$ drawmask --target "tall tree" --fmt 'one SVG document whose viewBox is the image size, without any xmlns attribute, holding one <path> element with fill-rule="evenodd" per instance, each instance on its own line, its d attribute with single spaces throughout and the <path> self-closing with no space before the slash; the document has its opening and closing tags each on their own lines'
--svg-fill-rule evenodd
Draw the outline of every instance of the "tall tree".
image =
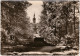
<svg viewBox="0 0 80 56">
<path fill-rule="evenodd" d="M 31 4 L 26 1 L 2 1 L 1 4 L 1 19 L 2 17 L 1 21 L 2 29 L 3 29 L 8 32 L 7 33 L 6 41 L 9 41 L 10 39 L 11 37 L 12 39 L 11 35 L 15 35 L 13 36 L 17 39 L 23 38 L 22 39 L 26 38 L 24 39 L 26 39 L 31 36 L 30 34 L 30 30 L 29 32 L 30 28 L 29 24 L 30 24 L 28 16 L 27 18 L 27 13 L 25 12 L 25 8 L 26 10 L 28 6 L 29 7 Z M 3 38 L 3 37 L 2 36 L 2 38 Z M 14 42 L 15 42 L 15 41 L 14 40 Z"/>
<path fill-rule="evenodd" d="M 49 43 L 50 42 L 52 41 L 51 40 L 47 38 L 49 38 L 53 39 L 52 44 L 53 43 L 56 43 L 54 42 L 53 41 L 56 41 L 57 44 L 57 41 L 59 44 L 59 42 L 62 36 L 63 38 L 64 37 L 64 40 L 65 38 L 64 36 L 69 33 L 67 32 L 70 32 L 72 35 L 73 33 L 73 29 L 72 31 L 73 27 L 72 25 L 75 25 L 73 24 L 74 20 L 74 17 L 73 19 L 74 15 L 74 9 L 73 2 L 71 1 L 65 2 L 67 1 L 64 1 L 60 2 L 43 2 L 44 11 L 43 9 L 41 19 L 40 25 L 41 24 L 40 32 L 41 36 L 47 39 L 48 39 Z M 53 38 L 51 35 L 51 34 L 55 36 Z M 76 20 L 76 16 L 75 19 L 76 23 L 77 21 Z M 76 4 L 77 6 L 77 1 Z M 78 25 L 77 26 L 78 28 Z"/>
</svg>

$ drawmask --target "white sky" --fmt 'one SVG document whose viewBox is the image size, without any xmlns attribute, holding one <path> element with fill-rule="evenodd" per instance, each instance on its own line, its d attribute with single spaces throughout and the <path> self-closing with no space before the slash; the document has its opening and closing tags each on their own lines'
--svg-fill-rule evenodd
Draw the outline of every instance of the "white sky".
<svg viewBox="0 0 80 56">
<path fill-rule="evenodd" d="M 29 7 L 28 7 L 26 11 L 28 15 L 29 18 L 30 16 L 30 21 L 32 24 L 33 20 L 33 16 L 35 12 L 36 22 L 37 23 L 39 23 L 40 19 L 41 12 L 43 9 L 42 4 L 43 6 L 43 2 L 41 1 L 27 1 L 30 2 L 32 5 Z"/>
</svg>

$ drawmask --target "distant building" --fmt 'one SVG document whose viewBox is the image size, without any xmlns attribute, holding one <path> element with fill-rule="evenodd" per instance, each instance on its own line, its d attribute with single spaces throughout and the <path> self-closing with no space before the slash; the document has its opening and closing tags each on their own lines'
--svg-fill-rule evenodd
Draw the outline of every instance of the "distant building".
<svg viewBox="0 0 80 56">
<path fill-rule="evenodd" d="M 35 25 L 36 21 L 35 15 L 34 13 L 33 22 Z"/>
<path fill-rule="evenodd" d="M 33 38 L 37 37 L 41 37 L 39 35 L 39 23 L 36 23 L 36 20 L 35 15 L 34 13 L 33 19 L 33 23 L 30 23 L 30 27 L 32 27 L 30 29 L 34 36 Z"/>
<path fill-rule="evenodd" d="M 36 20 L 35 15 L 34 13 L 33 22 L 33 26 L 34 34 L 37 34 L 37 29 Z"/>
</svg>

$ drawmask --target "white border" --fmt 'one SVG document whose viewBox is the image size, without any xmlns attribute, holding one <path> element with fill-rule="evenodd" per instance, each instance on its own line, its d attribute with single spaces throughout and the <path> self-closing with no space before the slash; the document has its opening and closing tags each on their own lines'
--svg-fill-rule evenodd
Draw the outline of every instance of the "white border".
<svg viewBox="0 0 80 56">
<path fill-rule="evenodd" d="M 79 56 L 80 56 L 80 0 L 79 1 Z"/>
<path fill-rule="evenodd" d="M 1 0 L 0 0 L 0 56 L 3 56 L 1 55 Z M 32 1 L 32 0 L 2 0 L 2 1 Z M 80 40 L 80 16 L 79 16 L 79 40 Z M 80 0 L 79 0 L 79 15 L 80 15 Z M 43 1 L 56 1 L 56 0 L 43 0 Z M 78 1 L 78 0 L 67 0 L 67 1 Z M 79 47 L 79 56 L 80 56 L 80 47 Z M 37 1 L 42 1 L 42 0 L 37 0 Z M 79 46 L 80 46 L 80 41 L 79 41 Z M 33 0 L 33 1 L 36 1 L 36 0 Z M 66 0 L 63 0 L 63 1 L 66 1 Z M 60 0 L 59 0 L 60 1 Z M 61 1 L 62 1 L 62 0 Z"/>
</svg>

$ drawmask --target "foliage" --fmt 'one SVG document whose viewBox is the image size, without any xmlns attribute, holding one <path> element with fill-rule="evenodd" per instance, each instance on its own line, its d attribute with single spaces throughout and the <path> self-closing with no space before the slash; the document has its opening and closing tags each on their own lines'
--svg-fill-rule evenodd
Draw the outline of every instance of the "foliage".
<svg viewBox="0 0 80 56">
<path fill-rule="evenodd" d="M 40 31 L 40 35 L 45 38 L 48 39 L 50 43 L 51 42 L 54 43 L 56 43 L 56 45 L 59 44 L 60 40 L 61 42 L 62 37 L 65 37 L 62 39 L 66 39 L 65 36 L 66 35 L 70 32 L 70 34 L 73 34 L 74 32 L 73 26 L 74 26 L 74 5 L 76 5 L 77 3 L 77 2 L 74 4 L 73 2 L 68 2 L 64 1 L 66 2 L 46 2 L 42 3 L 45 5 L 43 5 L 44 9 L 42 12 L 41 20 L 40 25 L 41 23 L 40 27 L 41 25 Z M 77 22 L 76 19 L 77 16 L 75 16 L 75 22 Z M 49 38 L 53 39 L 53 40 L 52 42 L 51 40 L 49 40 L 49 39 Z M 79 24 L 77 24 L 77 28 L 78 27 Z M 55 36 L 54 37 L 52 36 L 51 35 L 51 34 Z M 45 41 L 47 42 L 49 42 L 47 41 L 46 39 Z M 77 6 L 75 6 L 76 9 Z M 77 29 L 79 30 L 80 29 L 76 28 Z M 54 39 L 56 39 L 58 40 L 56 40 Z M 54 41 L 55 40 L 55 42 L 53 42 Z"/>
<path fill-rule="evenodd" d="M 27 7 L 31 5 L 31 4 L 26 1 L 27 2 L 23 1 L 2 1 L 1 4 L 1 19 L 2 17 L 1 22 L 2 30 L 3 28 L 6 32 L 7 30 L 7 37 L 5 39 L 8 41 L 6 42 L 11 41 L 9 43 L 14 40 L 10 40 L 10 37 L 12 34 L 17 41 L 20 37 L 21 38 L 26 39 L 30 37 L 31 35 L 30 36 L 31 32 L 28 30 L 30 30 L 30 26 L 28 25 L 30 25 L 29 18 L 27 16 L 27 12 L 26 14 L 25 9 L 27 9 Z M 4 36 L 1 37 L 4 38 Z M 4 31 L 4 33 L 5 33 L 5 32 Z M 12 43 L 11 42 L 11 44 L 12 44 Z"/>
</svg>

